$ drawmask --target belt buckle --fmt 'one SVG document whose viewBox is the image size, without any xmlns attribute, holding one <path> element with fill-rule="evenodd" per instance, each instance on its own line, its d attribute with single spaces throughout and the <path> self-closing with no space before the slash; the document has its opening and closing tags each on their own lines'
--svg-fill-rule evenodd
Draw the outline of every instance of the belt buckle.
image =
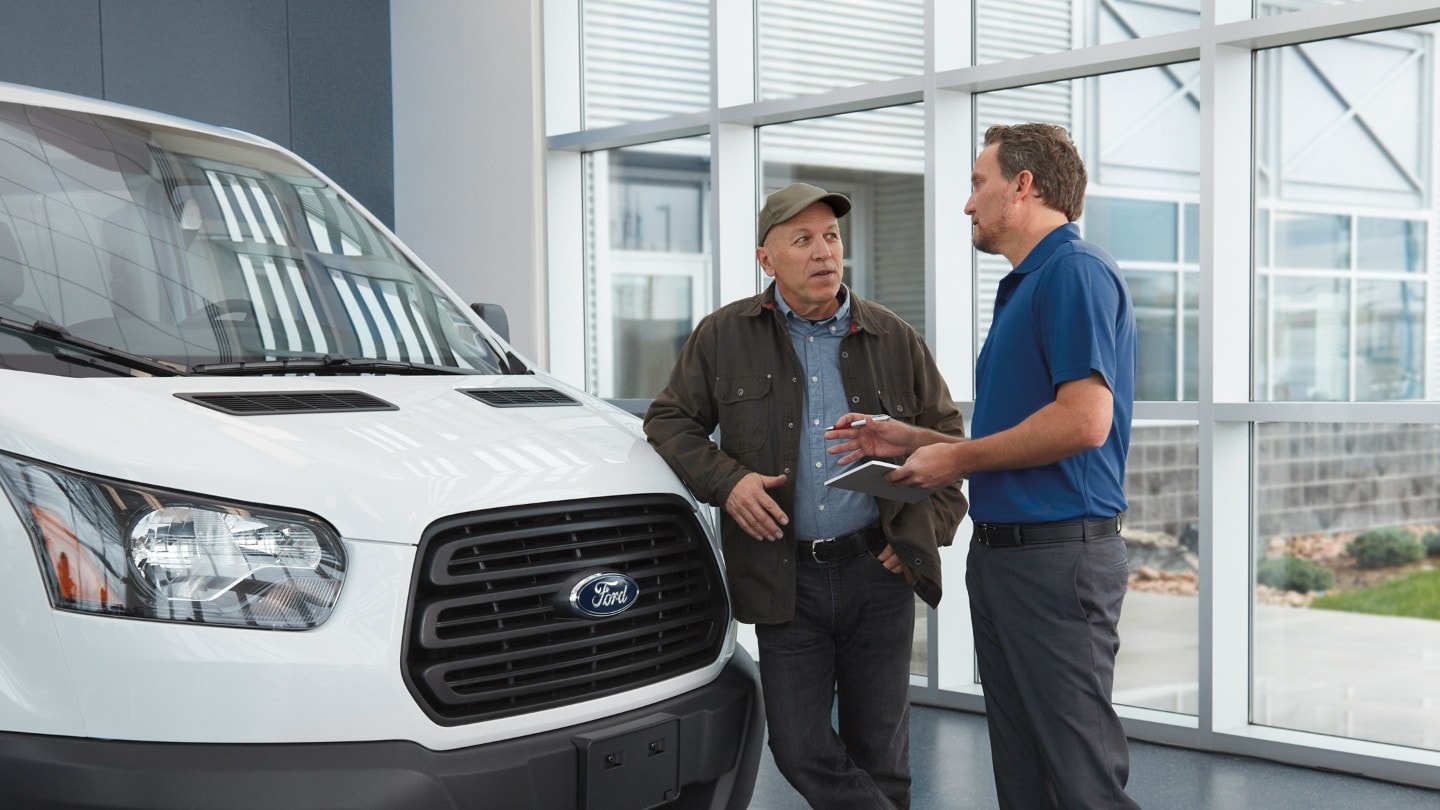
<svg viewBox="0 0 1440 810">
<path fill-rule="evenodd" d="M 981 543 L 991 547 L 1014 546 L 1024 546 L 1021 531 L 1019 525 L 1010 525 L 1010 532 L 996 531 L 1000 527 L 995 524 L 987 524 L 981 523 L 980 527 Z"/>
<path fill-rule="evenodd" d="M 836 538 L 833 537 L 829 538 L 824 538 L 815 540 L 811 542 L 811 547 L 810 551 L 812 558 L 818 565 L 826 562 L 819 559 L 817 554 L 817 550 L 821 543 L 833 543 Z"/>
</svg>

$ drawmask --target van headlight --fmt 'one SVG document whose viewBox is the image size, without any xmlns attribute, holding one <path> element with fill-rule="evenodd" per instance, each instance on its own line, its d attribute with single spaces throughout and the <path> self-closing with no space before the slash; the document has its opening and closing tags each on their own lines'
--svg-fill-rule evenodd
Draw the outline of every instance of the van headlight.
<svg viewBox="0 0 1440 810">
<path fill-rule="evenodd" d="M 31 537 L 53 606 L 57 609 L 147 619 L 271 629 L 308 629 L 324 623 L 334 607 L 344 578 L 345 556 L 337 532 L 316 516 L 256 505 L 234 503 L 110 479 L 0 454 L 0 481 Z"/>
</svg>

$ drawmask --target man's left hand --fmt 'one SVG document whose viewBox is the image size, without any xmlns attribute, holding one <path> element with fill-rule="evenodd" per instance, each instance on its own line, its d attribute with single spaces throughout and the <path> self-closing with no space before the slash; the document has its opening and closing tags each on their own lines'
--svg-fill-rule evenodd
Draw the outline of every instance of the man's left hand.
<svg viewBox="0 0 1440 810">
<path fill-rule="evenodd" d="M 913 584 L 915 580 L 914 575 L 910 568 L 902 562 L 892 546 L 887 543 L 883 550 L 876 557 L 887 570 L 894 574 L 903 574 L 907 582 Z"/>
</svg>

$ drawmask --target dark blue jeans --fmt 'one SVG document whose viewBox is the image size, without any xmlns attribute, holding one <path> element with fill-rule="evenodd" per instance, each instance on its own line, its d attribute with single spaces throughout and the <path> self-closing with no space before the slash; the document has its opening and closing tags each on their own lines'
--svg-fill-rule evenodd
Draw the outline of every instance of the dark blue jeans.
<svg viewBox="0 0 1440 810">
<path fill-rule="evenodd" d="M 889 573 L 873 555 L 866 553 L 834 563 L 819 563 L 802 553 L 797 566 L 797 605 L 794 620 L 781 625 L 756 625 L 770 749 L 780 772 L 813 807 L 834 810 L 845 808 L 908 808 L 910 794 L 908 681 L 915 618 L 913 592 L 902 575 Z M 832 706 L 839 723 L 832 725 Z"/>
<path fill-rule="evenodd" d="M 997 548 L 971 542 L 966 575 L 980 678 L 984 691 L 992 761 L 1000 807 L 1008 810 L 1138 808 L 1125 791 L 1129 766 L 1127 738 L 1111 703 L 1114 662 L 1119 646 L 1117 627 L 1128 579 L 1127 552 L 1119 534 L 1077 541 Z"/>
</svg>

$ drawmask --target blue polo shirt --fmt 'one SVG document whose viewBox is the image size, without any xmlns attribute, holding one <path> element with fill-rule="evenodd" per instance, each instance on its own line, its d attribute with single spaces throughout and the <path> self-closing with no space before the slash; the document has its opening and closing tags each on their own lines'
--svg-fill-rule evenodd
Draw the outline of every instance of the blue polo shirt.
<svg viewBox="0 0 1440 810">
<path fill-rule="evenodd" d="M 1099 246 L 1080 239 L 1078 227 L 1071 223 L 1053 230 L 998 285 L 993 322 L 977 363 L 976 409 L 971 424 L 973 437 L 979 438 L 1009 429 L 1054 400 L 1058 385 L 1100 372 L 1113 394 L 1114 412 L 1110 434 L 1103 446 L 1042 467 L 972 474 L 970 478 L 971 518 L 980 523 L 1037 523 L 1110 518 L 1127 509 L 1123 486 L 1132 415 L 1136 350 L 1136 327 L 1128 288 L 1112 257 Z"/>
</svg>

